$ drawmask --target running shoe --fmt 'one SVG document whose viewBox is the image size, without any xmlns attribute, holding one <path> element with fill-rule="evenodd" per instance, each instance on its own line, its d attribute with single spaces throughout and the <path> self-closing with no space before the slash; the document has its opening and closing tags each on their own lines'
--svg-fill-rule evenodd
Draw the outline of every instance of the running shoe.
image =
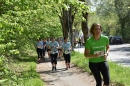
<svg viewBox="0 0 130 86">
<path fill-rule="evenodd" d="M 54 69 L 54 67 L 52 67 L 52 72 Z"/>
<path fill-rule="evenodd" d="M 57 70 L 56 66 L 55 68 L 54 66 L 55 70 Z"/>
<path fill-rule="evenodd" d="M 70 68 L 70 64 L 69 67 L 67 68 Z"/>
<path fill-rule="evenodd" d="M 41 60 L 38 60 L 38 63 L 41 63 Z"/>
</svg>

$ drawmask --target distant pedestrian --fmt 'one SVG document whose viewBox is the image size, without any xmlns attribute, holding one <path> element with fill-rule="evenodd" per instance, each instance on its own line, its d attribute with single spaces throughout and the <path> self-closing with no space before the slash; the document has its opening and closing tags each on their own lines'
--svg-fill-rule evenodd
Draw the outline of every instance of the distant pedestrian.
<svg viewBox="0 0 130 86">
<path fill-rule="evenodd" d="M 50 45 L 49 43 L 50 48 L 51 52 L 50 50 L 50 55 L 52 67 L 52 71 L 57 70 L 56 65 L 57 67 L 57 61 L 58 51 L 59 45 L 57 41 L 56 42 L 54 37 L 52 37 L 51 40 Z"/>
<path fill-rule="evenodd" d="M 82 42 L 81 37 L 79 37 L 78 42 L 78 46 L 81 47 L 82 46 Z"/>
<path fill-rule="evenodd" d="M 46 38 L 44 38 L 43 41 L 43 60 L 45 60 L 45 56 L 46 46 Z"/>
<path fill-rule="evenodd" d="M 64 37 L 64 43 L 62 45 L 63 56 L 64 56 L 66 66 L 66 70 L 68 70 L 68 68 L 70 68 L 71 55 L 70 54 L 71 48 L 71 44 L 72 43 L 68 42 L 68 38 L 66 37 Z"/>
<path fill-rule="evenodd" d="M 38 57 L 38 61 L 39 63 L 42 62 L 43 52 L 43 41 L 42 43 L 41 39 L 38 39 L 36 43 L 36 49 Z"/>
<path fill-rule="evenodd" d="M 84 53 L 85 57 L 89 58 L 89 67 L 96 81 L 96 86 L 102 86 L 102 78 L 103 77 L 104 84 L 103 85 L 104 86 L 108 86 L 110 85 L 110 81 L 109 68 L 107 61 L 107 57 L 109 52 L 109 41 L 108 37 L 101 35 L 102 29 L 101 25 L 99 24 L 94 23 L 91 27 L 90 32 L 92 35 L 91 37 L 87 39 L 85 46 L 85 50 Z M 102 75 L 102 77 L 100 76 Z"/>
<path fill-rule="evenodd" d="M 46 44 L 46 46 L 49 59 L 50 57 L 50 48 L 49 44 L 51 43 L 50 38 L 48 38 Z"/>
<path fill-rule="evenodd" d="M 77 42 L 75 37 L 74 39 L 74 47 L 76 47 Z"/>
<path fill-rule="evenodd" d="M 62 53 L 61 46 L 63 42 L 59 39 L 61 38 L 58 38 L 57 41 L 59 45 L 58 52 L 58 57 L 62 58 L 60 57 L 62 57 Z"/>
</svg>

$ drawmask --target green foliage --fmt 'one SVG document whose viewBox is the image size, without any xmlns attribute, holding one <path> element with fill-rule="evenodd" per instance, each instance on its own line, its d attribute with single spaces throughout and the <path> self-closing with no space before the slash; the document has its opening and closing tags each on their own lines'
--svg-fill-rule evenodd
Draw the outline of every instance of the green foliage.
<svg viewBox="0 0 130 86">
<path fill-rule="evenodd" d="M 130 43 L 130 30 L 129 32 L 130 28 L 130 27 L 127 26 L 129 25 L 127 25 L 124 31 L 125 35 L 124 38 L 124 42 L 129 43 Z"/>
<path fill-rule="evenodd" d="M 3 86 L 17 86 L 15 85 L 22 86 L 43 86 L 44 84 L 40 78 L 40 77 L 36 71 L 35 68 L 36 70 L 36 63 L 35 63 L 36 61 L 35 54 L 29 54 L 31 53 L 35 53 L 31 51 L 27 51 L 21 54 L 23 54 L 23 55 L 19 57 L 19 55 L 16 59 L 15 57 L 15 60 L 9 60 L 12 62 L 8 63 L 10 61 L 4 57 L 1 57 L 0 60 L 0 85 Z"/>
<path fill-rule="evenodd" d="M 0 59 L 0 85 L 5 86 L 3 84 L 7 85 L 4 83 L 8 82 L 14 78 L 12 78 L 14 75 L 13 71 L 10 70 L 7 64 L 8 64 L 8 60 L 3 56 L 1 56 Z"/>
<path fill-rule="evenodd" d="M 116 1 L 118 0 L 114 0 L 116 10 L 115 10 L 118 16 L 119 20 L 117 21 L 119 21 L 118 24 L 120 25 L 122 38 L 124 39 L 124 42 L 128 42 L 127 37 L 130 37 L 130 35 L 129 35 L 124 32 L 128 31 L 129 26 L 130 22 L 130 15 L 129 17 L 130 11 L 128 7 L 130 3 L 129 0 L 124 0 L 126 1 L 120 0 Z"/>
<path fill-rule="evenodd" d="M 122 36 L 125 43 L 126 41 L 128 44 L 129 40 L 128 42 L 128 37 L 130 37 L 130 35 L 126 34 L 129 33 L 129 26 L 130 22 L 129 21 L 130 17 L 129 19 L 130 15 L 129 17 L 130 11 L 128 5 L 130 4 L 129 0 L 124 0 L 126 1 L 120 0 L 93 0 L 93 3 L 96 9 L 95 11 L 95 15 L 90 16 L 90 18 L 89 17 L 90 22 L 88 23 L 91 25 L 90 23 L 92 22 L 93 24 L 93 21 L 96 22 L 100 23 L 103 27 L 103 32 L 107 35 L 115 35 Z M 90 19 L 94 19 L 95 20 L 92 20 Z"/>
<path fill-rule="evenodd" d="M 53 10 L 50 9 L 50 6 L 43 3 L 45 1 L 43 0 L 39 0 L 37 3 L 36 1 L 32 2 L 32 0 L 26 0 L 12 1 L 4 0 L 6 1 L 1 1 L 2 4 L 5 4 L 1 6 L 1 10 L 2 9 L 6 11 L 7 12 L 2 12 L 0 18 L 0 30 L 1 28 L 0 37 L 0 42 L 3 48 L 3 52 L 1 52 L 1 54 L 5 54 L 8 52 L 10 52 L 9 55 L 16 54 L 18 54 L 19 50 L 21 50 L 20 48 L 33 43 L 30 43 L 40 37 L 43 38 L 43 37 L 56 36 L 62 35 L 61 25 L 60 25 L 58 17 L 55 13 L 53 15 Z M 8 5 L 12 7 L 8 10 L 7 9 L 5 10 L 5 8 L 8 8 Z"/>
<path fill-rule="evenodd" d="M 0 3 L 1 7 L 0 8 L 0 32 L 0 74 L 0 85 L 5 86 L 10 86 L 8 85 L 15 86 L 21 83 L 21 86 L 23 86 L 25 81 L 25 80 L 30 81 L 26 86 L 31 86 L 31 84 L 32 84 L 30 80 L 35 81 L 33 78 L 37 79 L 35 80 L 41 83 L 43 81 L 40 81 L 38 74 L 34 71 L 35 68 L 31 66 L 29 70 L 26 71 L 28 72 L 23 72 L 23 76 L 19 76 L 19 73 L 14 69 L 15 70 L 10 70 L 14 68 L 13 67 L 9 68 L 14 64 L 12 64 L 12 60 L 14 62 L 20 59 L 20 61 L 24 61 L 24 59 L 18 58 L 24 56 L 24 51 L 30 49 L 34 49 L 34 42 L 35 42 L 37 38 L 41 37 L 41 38 L 53 36 L 57 36 L 62 35 L 61 26 L 59 22 L 58 16 L 51 10 L 49 5 L 44 2 L 46 0 L 37 0 L 39 1 L 31 0 L 1 0 Z M 29 61 L 33 58 L 29 58 L 25 60 L 28 61 Z M 39 85 L 36 84 L 35 86 L 39 86 Z M 37 60 L 35 59 L 34 59 L 35 61 Z M 30 75 L 28 73 L 29 71 Z M 43 82 L 42 84 L 40 86 L 42 86 Z M 25 79 L 22 78 L 24 77 Z"/>
</svg>

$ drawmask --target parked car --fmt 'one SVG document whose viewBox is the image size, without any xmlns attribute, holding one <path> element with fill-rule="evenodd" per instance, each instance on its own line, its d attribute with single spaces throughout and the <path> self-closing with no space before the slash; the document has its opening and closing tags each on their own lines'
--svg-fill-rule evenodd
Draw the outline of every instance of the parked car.
<svg viewBox="0 0 130 86">
<path fill-rule="evenodd" d="M 114 36 L 108 36 L 109 40 L 109 44 L 112 44 L 112 41 L 111 41 Z"/>
<path fill-rule="evenodd" d="M 121 36 L 110 36 L 108 37 L 109 39 L 110 44 L 123 44 L 123 40 Z"/>
</svg>

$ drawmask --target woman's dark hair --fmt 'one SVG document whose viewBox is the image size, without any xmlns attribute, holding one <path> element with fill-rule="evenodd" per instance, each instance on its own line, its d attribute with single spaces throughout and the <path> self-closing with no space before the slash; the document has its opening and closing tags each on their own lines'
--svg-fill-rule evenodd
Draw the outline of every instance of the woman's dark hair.
<svg viewBox="0 0 130 86">
<path fill-rule="evenodd" d="M 54 38 L 55 40 L 55 37 L 51 37 L 52 40 Z"/>
<path fill-rule="evenodd" d="M 69 37 L 64 37 L 64 40 L 68 38 Z"/>
<path fill-rule="evenodd" d="M 41 41 L 43 39 L 39 38 L 37 39 Z"/>
<path fill-rule="evenodd" d="M 101 32 L 102 30 L 102 28 L 100 24 L 95 23 L 93 24 L 92 25 L 90 29 L 90 33 L 94 35 L 93 31 L 95 26 L 100 26 Z"/>
</svg>

